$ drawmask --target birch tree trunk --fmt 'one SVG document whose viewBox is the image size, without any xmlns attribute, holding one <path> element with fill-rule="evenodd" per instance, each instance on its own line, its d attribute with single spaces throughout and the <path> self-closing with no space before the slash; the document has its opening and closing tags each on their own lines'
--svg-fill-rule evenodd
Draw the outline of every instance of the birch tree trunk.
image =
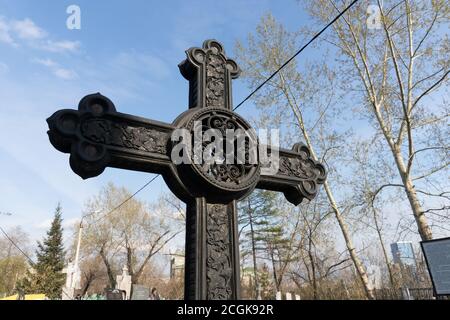
<svg viewBox="0 0 450 320">
<path fill-rule="evenodd" d="M 389 276 L 390 283 L 392 288 L 395 288 L 395 282 L 391 266 L 383 239 L 381 227 L 380 227 L 376 210 L 373 206 L 372 208 L 373 216 L 376 230 L 377 234 L 379 240 L 383 255 L 383 257 L 385 261 Z"/>
<path fill-rule="evenodd" d="M 241 65 L 244 69 L 244 72 L 251 82 L 258 82 L 260 78 L 265 78 L 260 74 L 265 72 L 259 69 L 259 65 L 270 69 L 268 71 L 278 69 L 286 59 L 291 44 L 288 39 L 290 35 L 269 16 L 258 26 L 257 30 L 261 35 L 260 43 L 256 43 L 250 38 L 249 48 L 245 49 L 238 43 L 238 54 L 243 62 Z M 280 104 L 286 104 L 294 116 L 296 125 L 298 126 L 300 133 L 309 149 L 313 159 L 319 161 L 313 143 L 311 139 L 304 120 L 301 109 L 304 106 L 299 104 L 299 96 L 306 96 L 315 94 L 316 88 L 312 89 L 306 84 L 303 86 L 303 81 L 306 83 L 311 80 L 310 78 L 306 79 L 295 70 L 295 66 L 291 65 L 288 70 L 284 69 L 279 72 L 277 79 L 267 84 L 272 88 L 270 93 L 264 94 L 257 100 L 263 104 L 272 103 L 273 96 L 277 96 L 280 100 Z M 365 292 L 368 299 L 374 299 L 374 295 L 369 285 L 368 277 L 363 264 L 357 253 L 351 237 L 350 232 L 340 209 L 337 204 L 329 183 L 325 181 L 324 186 L 328 200 L 343 236 L 344 241 L 350 257 L 354 265 Z M 324 121 L 322 115 L 319 118 L 318 122 Z M 261 48 L 260 51 L 254 52 L 255 48 Z M 288 80 L 286 80 L 286 74 L 288 74 Z M 312 74 L 308 77 L 315 77 Z"/>
<path fill-rule="evenodd" d="M 430 194 L 427 184 L 418 187 L 424 177 L 429 178 L 442 170 L 448 170 L 448 133 L 445 128 L 449 114 L 444 106 L 440 111 L 434 106 L 438 104 L 434 100 L 431 105 L 425 103 L 426 99 L 448 82 L 449 67 L 448 38 L 440 28 L 448 28 L 449 2 L 441 0 L 431 1 L 415 0 L 394 1 L 388 0 L 384 1 L 376 0 L 376 16 L 367 18 L 368 3 L 359 2 L 333 24 L 330 31 L 321 38 L 323 46 L 332 46 L 338 51 L 336 55 L 337 69 L 341 79 L 342 87 L 348 92 L 353 92 L 360 100 L 362 113 L 370 122 L 377 132 L 373 135 L 385 139 L 386 151 L 394 162 L 400 183 L 394 181 L 388 185 L 403 188 L 417 226 L 418 232 L 423 241 L 432 239 L 432 231 L 425 213 L 433 214 L 436 210 L 447 210 L 450 206 L 445 203 L 442 208 L 422 208 L 427 203 L 418 197 L 419 188 L 423 188 L 429 196 L 450 199 L 442 196 L 446 191 Z M 302 4 L 316 23 L 327 23 L 346 6 L 346 1 L 330 0 L 305 0 Z M 420 165 L 416 165 L 418 155 L 425 152 L 432 160 L 422 158 Z M 435 131 L 437 139 L 429 135 L 431 130 Z M 445 106 L 445 92 L 440 102 Z"/>
<path fill-rule="evenodd" d="M 364 266 L 358 256 L 349 233 L 347 225 L 340 211 L 337 206 L 330 188 L 327 182 L 325 182 L 324 187 L 326 192 L 337 221 L 338 223 L 345 241 L 348 252 L 354 265 L 358 275 L 363 285 L 364 290 L 368 299 L 375 299 L 374 293 L 369 284 L 369 280 Z"/>
<path fill-rule="evenodd" d="M 399 150 L 394 151 L 394 156 L 398 170 L 404 186 L 404 189 L 411 207 L 418 229 L 418 231 L 423 241 L 424 240 L 430 240 L 433 238 L 431 229 L 429 225 L 426 217 L 418 199 L 416 191 L 414 186 L 409 175 L 406 170 L 402 156 Z"/>
<path fill-rule="evenodd" d="M 368 299 L 375 299 L 373 291 L 370 287 L 368 277 L 364 266 L 358 256 L 345 220 L 336 202 L 332 191 L 327 180 L 324 183 L 324 188 L 330 204 L 343 236 L 348 252 L 363 286 L 366 295 Z M 281 87 L 284 93 L 290 107 L 297 120 L 300 130 L 311 153 L 311 156 L 314 160 L 319 161 L 306 128 L 304 120 L 298 104 L 295 97 L 290 95 L 290 91 L 287 85 L 282 70 L 279 74 Z"/>
</svg>

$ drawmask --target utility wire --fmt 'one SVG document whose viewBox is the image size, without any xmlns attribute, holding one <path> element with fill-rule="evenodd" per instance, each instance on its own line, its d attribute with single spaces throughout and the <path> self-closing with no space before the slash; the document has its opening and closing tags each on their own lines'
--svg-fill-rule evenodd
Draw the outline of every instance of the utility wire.
<svg viewBox="0 0 450 320">
<path fill-rule="evenodd" d="M 149 185 L 157 178 L 161 175 L 157 174 L 133 194 L 126 199 L 117 206 L 111 210 L 110 211 L 89 224 L 93 224 L 98 222 L 102 219 L 114 212 L 114 211 L 118 209 L 144 189 Z M 97 213 L 98 212 L 93 212 L 82 216 L 82 220 L 87 217 L 91 216 Z M 75 238 L 76 233 L 76 229 L 71 236 Z M 69 237 L 65 242 L 65 243 L 69 241 L 70 239 Z M 81 226 L 81 221 L 80 223 Z"/>
<path fill-rule="evenodd" d="M 96 223 L 102 219 L 109 215 L 121 207 L 135 196 L 149 185 L 157 178 L 161 175 L 157 174 L 139 189 L 134 193 L 122 202 L 107 213 L 103 215 L 93 222 L 91 223 Z M 85 215 L 83 218 L 87 216 L 93 215 L 95 213 L 92 213 Z"/>
<path fill-rule="evenodd" d="M 323 28 L 316 34 L 304 45 L 290 58 L 281 66 L 268 78 L 263 82 L 255 89 L 242 101 L 233 109 L 233 111 L 237 109 L 256 93 L 260 89 L 268 82 L 277 74 L 298 55 L 305 49 L 325 31 L 359 0 L 355 0 L 341 12 L 331 21 Z M 159 175 L 159 174 L 155 176 L 133 194 L 113 209 L 96 220 L 93 223 L 97 222 L 109 215 L 118 209 L 131 199 L 155 180 Z M 91 213 L 83 216 L 83 218 L 92 215 L 96 213 Z"/>
<path fill-rule="evenodd" d="M 288 64 L 307 47 L 326 30 L 359 0 L 354 0 L 350 5 L 341 12 L 330 22 L 320 31 L 303 46 L 290 58 L 281 66 L 268 78 L 255 89 L 241 102 L 233 109 L 233 111 L 237 109 L 251 97 L 268 82 L 280 71 Z M 151 179 L 139 189 L 113 209 L 93 222 L 95 223 L 99 221 L 112 213 L 121 207 L 149 185 L 160 175 L 158 174 Z M 0 229 L 6 238 L 27 258 L 31 264 L 34 264 L 33 260 L 12 240 L 4 230 L 1 226 Z M 91 213 L 82 217 L 84 218 L 95 213 Z"/>
<path fill-rule="evenodd" d="M 304 45 L 290 58 L 281 66 L 269 77 L 263 82 L 255 89 L 242 101 L 232 110 L 234 111 L 240 107 L 243 104 L 251 97 L 268 82 L 277 74 L 298 55 L 314 41 L 336 21 L 347 11 L 357 2 L 360 0 L 354 0 L 352 3 L 341 12 L 331 21 L 323 28 L 317 33 Z"/>
<path fill-rule="evenodd" d="M 25 256 L 28 260 L 29 262 L 32 266 L 34 265 L 34 261 L 14 242 L 16 241 L 13 241 L 2 227 L 0 227 L 1 232 L 2 232 L 7 239 Z"/>
<path fill-rule="evenodd" d="M 133 194 L 123 201 L 117 206 L 115 207 L 107 213 L 100 217 L 92 223 L 95 223 L 99 221 L 112 213 L 121 207 L 149 185 L 160 176 L 157 174 Z M 4 235 L 21 253 L 27 258 L 31 265 L 34 265 L 34 261 L 12 240 L 2 227 L 0 227 L 0 229 Z M 84 216 L 82 217 L 84 218 L 88 216 L 93 215 L 93 213 L 91 213 Z"/>
</svg>

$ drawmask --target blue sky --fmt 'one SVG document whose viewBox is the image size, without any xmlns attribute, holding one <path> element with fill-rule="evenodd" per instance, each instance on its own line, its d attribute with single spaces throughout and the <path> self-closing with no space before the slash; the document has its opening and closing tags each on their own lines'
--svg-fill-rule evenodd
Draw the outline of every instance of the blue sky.
<svg viewBox="0 0 450 320">
<path fill-rule="evenodd" d="M 234 58 L 233 50 L 236 40 L 244 40 L 249 33 L 253 33 L 262 16 L 269 12 L 289 30 L 294 31 L 311 23 L 296 0 L 187 1 L 101 0 L 94 1 L 80 0 L 63 1 L 41 0 L 0 0 L 0 212 L 12 212 L 12 216 L 0 215 L 0 226 L 7 228 L 20 224 L 30 235 L 33 240 L 40 239 L 48 227 L 57 203 L 61 201 L 66 227 L 80 218 L 85 201 L 100 190 L 109 180 L 134 192 L 152 178 L 151 174 L 109 168 L 99 177 L 83 180 L 71 171 L 67 155 L 56 151 L 48 141 L 46 118 L 58 109 L 75 108 L 82 96 L 100 91 L 114 102 L 118 111 L 170 123 L 180 113 L 186 110 L 188 84 L 181 76 L 177 66 L 185 57 L 185 50 L 193 46 L 200 46 L 204 40 L 214 38 L 223 43 L 229 57 Z M 138 195 L 139 200 L 154 201 L 161 193 L 169 191 L 161 177 Z M 74 3 L 81 8 L 81 30 L 69 30 L 66 26 L 66 8 Z M 251 91 L 242 80 L 236 79 L 233 88 L 235 106 Z M 249 101 L 237 111 L 245 117 L 256 116 L 255 107 Z M 365 122 L 351 120 L 360 137 L 370 130 Z M 301 54 L 298 59 L 314 58 L 317 49 L 311 46 Z M 397 222 L 399 208 L 388 208 L 392 221 Z M 313 26 L 317 31 L 324 26 Z"/>
<path fill-rule="evenodd" d="M 0 215 L 0 225 L 6 228 L 21 224 L 34 240 L 41 237 L 48 226 L 57 202 L 61 202 L 65 221 L 67 225 L 79 219 L 84 202 L 109 181 L 135 191 L 153 176 L 148 174 L 108 168 L 101 176 L 84 181 L 70 170 L 67 155 L 56 151 L 48 142 L 46 118 L 60 108 L 75 108 L 84 95 L 98 91 L 112 99 L 119 111 L 162 121 L 170 122 L 187 107 L 187 83 L 180 75 L 177 66 L 185 57 L 184 51 L 192 46 L 200 46 L 205 39 L 214 38 L 222 42 L 229 56 L 233 57 L 235 40 L 244 40 L 248 33 L 253 32 L 262 15 L 270 12 L 290 30 L 294 30 L 309 22 L 296 1 L 249 0 L 245 1 L 103 1 L 0 0 L 0 211 L 14 213 L 10 216 Z M 66 7 L 76 3 L 81 9 L 81 30 L 66 29 Z M 162 179 L 158 178 L 152 185 L 140 193 L 138 198 L 151 201 L 167 189 Z M 235 80 L 233 89 L 235 106 L 250 92 L 241 80 Z M 245 116 L 251 115 L 255 108 L 249 102 L 238 111 Z"/>
</svg>

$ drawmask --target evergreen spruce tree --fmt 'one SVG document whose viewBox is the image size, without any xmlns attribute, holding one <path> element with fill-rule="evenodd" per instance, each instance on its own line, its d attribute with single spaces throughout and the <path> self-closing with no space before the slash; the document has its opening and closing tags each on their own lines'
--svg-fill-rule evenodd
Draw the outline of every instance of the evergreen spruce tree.
<svg viewBox="0 0 450 320">
<path fill-rule="evenodd" d="M 63 237 L 62 219 L 61 217 L 62 209 L 59 203 L 56 208 L 54 218 L 50 228 L 42 243 L 38 241 L 38 248 L 36 252 L 37 261 L 33 267 L 33 271 L 28 273 L 28 277 L 21 285 L 23 286 L 26 293 L 45 293 L 46 297 L 53 299 L 61 299 L 62 290 L 65 280 L 65 276 L 62 272 L 64 265 L 64 258 L 65 254 L 62 241 Z"/>
<path fill-rule="evenodd" d="M 275 299 L 275 293 L 271 284 L 269 271 L 268 267 L 266 263 L 264 263 L 260 271 L 258 271 L 258 276 L 260 283 L 260 287 L 262 300 L 271 300 Z"/>
<path fill-rule="evenodd" d="M 258 290 L 262 290 L 262 284 L 259 278 L 258 262 L 257 259 L 261 259 L 270 260 L 274 279 L 277 288 L 280 282 L 277 276 L 277 263 L 280 259 L 279 255 L 283 252 L 287 241 L 284 234 L 284 230 L 281 224 L 280 219 L 281 210 L 280 205 L 280 195 L 274 192 L 265 190 L 255 190 L 247 199 L 241 202 L 239 208 L 239 223 L 241 230 L 240 242 L 242 255 L 250 255 L 252 259 L 252 267 L 254 275 L 254 298 L 258 297 Z"/>
</svg>

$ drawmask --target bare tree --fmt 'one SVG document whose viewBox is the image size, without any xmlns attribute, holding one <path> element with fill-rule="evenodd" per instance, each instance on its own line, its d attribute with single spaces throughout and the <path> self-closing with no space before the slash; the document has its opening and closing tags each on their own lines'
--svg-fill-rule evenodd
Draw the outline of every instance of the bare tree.
<svg viewBox="0 0 450 320">
<path fill-rule="evenodd" d="M 383 155 L 378 154 L 374 151 L 381 146 L 373 140 L 365 141 L 359 138 L 353 145 L 351 155 L 351 166 L 355 174 L 352 175 L 347 183 L 353 191 L 353 197 L 351 201 L 359 214 L 356 223 L 362 224 L 365 230 L 374 230 L 377 238 L 388 274 L 391 287 L 396 287 L 391 263 L 389 259 L 385 244 L 384 217 L 381 213 L 384 209 L 384 204 L 388 203 L 392 205 L 399 202 L 397 194 L 390 193 L 377 201 L 373 196 L 377 186 L 382 184 L 392 178 L 395 174 L 390 165 L 383 161 Z"/>
<path fill-rule="evenodd" d="M 10 239 L 4 237 L 0 237 L 0 295 L 7 295 L 12 294 L 15 288 L 16 281 L 24 276 L 29 266 L 27 260 L 11 241 L 12 241 L 27 254 L 30 254 L 29 241 L 29 235 L 19 227 L 15 227 L 9 229 L 6 231 Z"/>
<path fill-rule="evenodd" d="M 81 281 L 81 289 L 79 293 L 81 296 L 85 296 L 92 287 L 94 287 L 96 282 L 103 281 L 107 278 L 106 269 L 101 267 L 103 261 L 99 255 L 94 255 L 88 257 L 84 259 L 81 265 L 82 276 Z"/>
<path fill-rule="evenodd" d="M 334 23 L 331 31 L 322 37 L 324 46 L 330 44 L 334 47 L 336 59 L 335 63 L 342 90 L 353 93 L 353 101 L 360 101 L 359 110 L 361 115 L 370 121 L 375 131 L 374 136 L 384 141 L 384 149 L 393 161 L 399 179 L 379 186 L 373 195 L 375 197 L 388 187 L 398 187 L 404 190 L 415 220 L 419 234 L 424 241 L 432 238 L 432 232 L 426 214 L 448 211 L 449 192 L 433 185 L 433 179 L 448 172 L 449 158 L 448 102 L 442 93 L 448 81 L 449 67 L 449 40 L 442 28 L 448 28 L 450 7 L 446 0 L 426 1 L 419 0 L 383 1 L 383 5 L 377 0 L 377 10 L 375 25 L 369 21 L 366 14 L 369 2 L 361 1 Z M 315 1 L 310 0 L 301 2 L 315 22 L 323 24 L 330 20 L 346 5 L 348 1 L 323 0 Z M 430 197 L 441 197 L 443 202 L 440 206 L 425 209 L 418 193 L 430 203 Z"/>
<path fill-rule="evenodd" d="M 146 204 L 134 198 L 126 202 L 114 211 L 110 212 L 132 194 L 124 188 L 118 188 L 110 183 L 102 190 L 98 196 L 94 197 L 87 203 L 85 212 L 86 222 L 84 241 L 84 250 L 90 253 L 99 254 L 105 266 L 111 287 L 114 287 L 116 274 L 123 264 L 127 265 L 133 283 L 138 283 L 146 267 L 152 258 L 162 250 L 180 231 L 172 228 L 165 217 L 155 210 L 150 210 Z"/>
<path fill-rule="evenodd" d="M 309 285 L 312 290 L 312 298 L 317 300 L 320 296 L 320 290 L 321 284 L 330 277 L 351 265 L 351 259 L 345 255 L 345 252 L 337 253 L 334 243 L 334 237 L 331 236 L 333 228 L 330 217 L 331 219 L 333 213 L 329 206 L 326 196 L 322 195 L 311 202 L 303 205 L 296 209 L 296 213 L 299 219 L 299 229 L 295 235 L 294 246 L 296 249 L 297 255 L 290 267 L 290 279 L 297 285 L 298 289 L 304 288 L 304 284 Z"/>
<path fill-rule="evenodd" d="M 348 252 L 365 289 L 367 298 L 374 299 L 373 294 L 369 286 L 368 279 L 365 269 L 356 252 L 349 229 L 329 182 L 333 177 L 339 174 L 331 168 L 329 161 L 339 148 L 339 144 L 346 133 L 340 133 L 330 127 L 330 120 L 336 112 L 334 90 L 334 75 L 324 64 L 309 63 L 305 72 L 301 74 L 297 68 L 295 60 L 283 69 L 256 94 L 255 100 L 258 107 L 264 111 L 277 114 L 274 118 L 284 118 L 284 128 L 291 126 L 296 129 L 296 136 L 301 136 L 310 150 L 312 157 L 316 160 L 327 163 L 329 171 L 328 178 L 324 185 L 325 192 L 346 244 Z M 249 35 L 247 46 L 238 43 L 236 47 L 237 54 L 240 64 L 244 71 L 243 75 L 252 88 L 266 79 L 285 62 L 296 49 L 299 34 L 288 32 L 269 15 L 258 25 L 255 36 Z"/>
</svg>

